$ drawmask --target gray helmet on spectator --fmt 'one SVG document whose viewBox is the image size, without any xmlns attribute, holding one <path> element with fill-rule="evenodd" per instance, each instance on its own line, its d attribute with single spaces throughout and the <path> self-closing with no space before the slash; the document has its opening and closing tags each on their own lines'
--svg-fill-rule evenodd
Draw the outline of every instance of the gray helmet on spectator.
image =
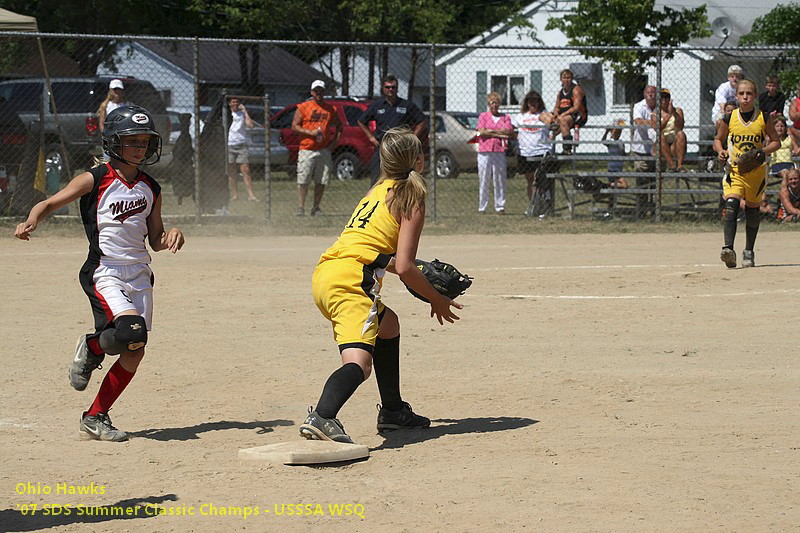
<svg viewBox="0 0 800 533">
<path fill-rule="evenodd" d="M 146 134 L 151 135 L 142 165 L 152 165 L 160 160 L 162 145 L 161 137 L 155 129 L 152 117 L 148 111 L 140 106 L 128 105 L 113 110 L 105 119 L 103 134 L 103 150 L 109 156 L 127 163 L 130 163 L 122 158 L 122 137 L 131 135 Z"/>
</svg>

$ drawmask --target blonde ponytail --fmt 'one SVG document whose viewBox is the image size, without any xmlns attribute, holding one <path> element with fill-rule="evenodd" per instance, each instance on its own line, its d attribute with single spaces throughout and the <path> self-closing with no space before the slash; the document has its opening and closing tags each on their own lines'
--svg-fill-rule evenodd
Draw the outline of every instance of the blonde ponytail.
<svg viewBox="0 0 800 533">
<path fill-rule="evenodd" d="M 109 89 L 105 100 L 101 102 L 96 113 L 98 117 L 102 114 L 106 112 L 107 106 L 109 102 L 113 99 L 114 95 L 114 90 Z"/>
<path fill-rule="evenodd" d="M 397 180 L 393 188 L 394 193 L 388 203 L 388 208 L 397 219 L 409 218 L 414 210 L 424 206 L 427 196 L 427 186 L 423 176 L 414 169 L 418 159 L 422 153 L 422 146 L 418 137 L 407 127 L 399 127 L 388 130 L 381 141 L 380 152 L 381 178 L 378 184 L 387 179 Z"/>
</svg>

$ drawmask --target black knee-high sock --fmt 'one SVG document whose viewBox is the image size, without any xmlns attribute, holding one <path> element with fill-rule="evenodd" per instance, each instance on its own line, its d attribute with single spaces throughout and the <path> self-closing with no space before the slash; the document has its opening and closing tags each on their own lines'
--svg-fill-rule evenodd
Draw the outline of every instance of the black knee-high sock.
<svg viewBox="0 0 800 533">
<path fill-rule="evenodd" d="M 746 229 L 746 242 L 745 249 L 751 251 L 753 250 L 760 223 L 760 215 L 759 208 L 745 207 Z"/>
<path fill-rule="evenodd" d="M 740 206 L 739 199 L 733 198 L 728 198 L 725 203 L 724 232 L 724 247 L 733 249 L 737 226 L 737 220 Z"/>
<path fill-rule="evenodd" d="M 391 339 L 383 339 L 379 337 L 376 341 L 375 349 L 373 357 L 373 365 L 383 408 L 390 410 L 399 410 L 402 406 L 402 399 L 400 394 L 399 347 L 400 335 Z"/>
<path fill-rule="evenodd" d="M 335 418 L 343 405 L 352 395 L 358 387 L 364 380 L 364 374 L 360 366 L 355 363 L 347 363 L 331 374 L 324 387 L 315 410 L 322 418 Z"/>
</svg>

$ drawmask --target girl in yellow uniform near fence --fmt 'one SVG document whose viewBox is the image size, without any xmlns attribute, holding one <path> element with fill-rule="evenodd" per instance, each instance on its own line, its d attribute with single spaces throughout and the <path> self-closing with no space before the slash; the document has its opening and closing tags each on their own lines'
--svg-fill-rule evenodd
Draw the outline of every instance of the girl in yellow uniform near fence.
<svg viewBox="0 0 800 533">
<path fill-rule="evenodd" d="M 717 133 L 714 142 L 714 148 L 721 162 L 730 161 L 730 169 L 723 179 L 723 194 L 725 201 L 724 234 L 724 245 L 721 252 L 721 259 L 728 268 L 736 268 L 736 254 L 733 248 L 741 198 L 745 199 L 746 241 L 741 267 L 755 267 L 754 246 L 759 227 L 760 219 L 759 207 L 765 193 L 767 182 L 767 167 L 766 163 L 746 173 L 739 173 L 738 158 L 750 150 L 762 150 L 765 156 L 777 150 L 780 146 L 772 117 L 755 107 L 757 88 L 752 80 L 741 80 L 736 87 L 736 98 L 739 106 L 718 123 Z M 727 148 L 723 147 L 724 139 L 728 141 Z"/>
<path fill-rule="evenodd" d="M 378 412 L 378 431 L 429 426 L 430 420 L 413 412 L 401 398 L 399 384 L 399 321 L 397 315 L 382 303 L 380 292 L 385 271 L 397 274 L 406 285 L 431 302 L 431 313 L 441 324 L 459 319 L 451 308 L 461 309 L 462 305 L 438 293 L 414 264 L 425 215 L 426 185 L 422 176 L 423 154 L 420 140 L 407 128 L 394 128 L 385 133 L 380 146 L 381 179 L 358 204 L 338 240 L 322 255 L 312 278 L 312 292 L 316 305 L 333 326 L 333 333 L 341 355 L 342 366 L 331 374 L 326 383 L 315 409 L 310 411 L 299 431 L 304 438 L 353 443 L 336 417 L 342 406 L 369 375 L 374 364 L 382 406 Z"/>
</svg>

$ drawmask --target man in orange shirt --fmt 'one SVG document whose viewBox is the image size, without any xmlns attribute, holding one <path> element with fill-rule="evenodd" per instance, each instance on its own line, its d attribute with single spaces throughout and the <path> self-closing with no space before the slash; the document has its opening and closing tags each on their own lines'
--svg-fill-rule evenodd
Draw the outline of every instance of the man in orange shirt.
<svg viewBox="0 0 800 533">
<path fill-rule="evenodd" d="M 317 80 L 312 83 L 310 93 L 312 98 L 298 105 L 292 123 L 292 130 L 301 136 L 297 161 L 298 206 L 296 214 L 300 216 L 304 215 L 304 205 L 310 182 L 315 181 L 313 206 L 310 215 L 320 214 L 320 203 L 332 170 L 332 150 L 336 145 L 343 128 L 335 106 L 324 101 L 325 83 L 321 80 Z"/>
</svg>

